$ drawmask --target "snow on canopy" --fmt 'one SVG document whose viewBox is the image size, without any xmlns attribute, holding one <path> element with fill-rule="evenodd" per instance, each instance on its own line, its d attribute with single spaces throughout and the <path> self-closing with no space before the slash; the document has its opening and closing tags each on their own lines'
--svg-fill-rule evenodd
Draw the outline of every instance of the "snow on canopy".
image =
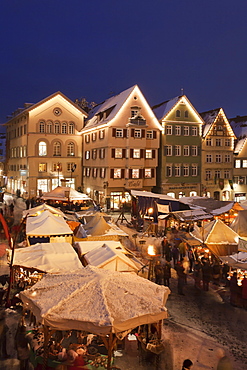
<svg viewBox="0 0 247 370">
<path fill-rule="evenodd" d="M 220 257 L 221 261 L 226 263 L 230 266 L 235 269 L 240 269 L 247 270 L 247 252 L 239 252 L 229 256 L 222 256 Z"/>
<path fill-rule="evenodd" d="M 85 254 L 84 258 L 87 264 L 97 267 L 113 271 L 132 272 L 138 272 L 138 267 L 123 253 L 123 249 L 118 249 L 114 246 L 109 246 L 108 244 L 104 244 L 99 247 L 92 250 Z"/>
<path fill-rule="evenodd" d="M 49 212 L 43 212 L 38 216 L 32 217 L 28 217 L 26 223 L 26 235 L 29 236 L 43 236 L 60 235 L 64 235 L 73 234 L 72 230 L 69 227 L 64 219 Z"/>
<path fill-rule="evenodd" d="M 215 254 L 220 256 L 230 254 L 238 251 L 238 246 L 239 238 L 238 234 L 229 227 L 223 222 L 219 219 L 209 222 L 200 228 L 195 224 L 194 229 L 190 234 L 197 239 L 202 243 L 206 244 L 211 250 Z"/>
<path fill-rule="evenodd" d="M 74 247 L 79 255 L 83 255 L 95 249 L 95 248 L 99 248 L 103 246 L 104 245 L 108 245 L 109 247 L 124 251 L 126 251 L 121 242 L 112 240 L 106 241 L 99 240 L 97 241 L 86 241 L 78 242 L 78 241 L 74 243 Z"/>
<path fill-rule="evenodd" d="M 106 222 L 103 216 L 98 215 L 93 218 L 85 225 L 83 227 L 86 232 L 87 235 L 94 236 L 113 235 L 128 236 L 128 234 L 123 231 L 114 224 L 109 222 Z"/>
<path fill-rule="evenodd" d="M 73 271 L 83 268 L 81 263 L 74 249 L 69 243 L 64 242 L 62 243 L 39 243 L 29 247 L 17 249 L 15 250 L 13 264 L 15 266 L 20 266 L 26 268 L 30 268 L 49 273 L 67 273 Z"/>
<path fill-rule="evenodd" d="M 236 232 L 239 236 L 243 237 L 247 237 L 247 210 L 240 210 L 238 213 L 237 217 L 234 219 L 230 225 L 230 228 Z"/>
<path fill-rule="evenodd" d="M 156 322 L 167 317 L 167 312 L 165 305 L 170 291 L 168 287 L 158 285 L 148 280 L 131 273 L 118 272 L 95 268 L 95 267 L 88 266 L 79 272 L 72 274 L 54 275 L 48 274 L 40 281 L 27 290 L 20 293 L 20 297 L 24 304 L 24 306 L 32 311 L 36 317 L 37 321 L 52 328 L 60 330 L 84 330 L 99 335 L 106 335 L 111 332 L 116 333 L 119 337 L 123 337 L 131 330 L 140 325 Z"/>
<path fill-rule="evenodd" d="M 33 208 L 28 209 L 23 211 L 23 217 L 28 216 L 34 216 L 40 214 L 41 212 L 48 211 L 54 214 L 59 215 L 65 217 L 65 215 L 60 209 L 56 208 L 53 207 L 49 205 L 44 203 L 45 204 L 42 204 Z"/>
<path fill-rule="evenodd" d="M 41 198 L 41 199 L 48 200 L 67 201 L 80 201 L 88 200 L 92 199 L 85 194 L 79 192 L 69 187 L 63 187 L 59 186 L 50 192 L 45 193 Z"/>
</svg>

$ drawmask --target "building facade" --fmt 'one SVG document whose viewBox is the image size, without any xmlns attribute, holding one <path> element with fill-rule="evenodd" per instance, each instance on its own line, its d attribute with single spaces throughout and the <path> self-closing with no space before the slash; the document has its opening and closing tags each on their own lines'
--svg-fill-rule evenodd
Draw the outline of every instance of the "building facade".
<svg viewBox="0 0 247 370">
<path fill-rule="evenodd" d="M 82 131 L 83 137 L 83 185 L 84 191 L 102 205 L 106 205 L 106 209 L 119 209 L 123 201 L 130 202 L 130 189 L 140 189 L 150 191 L 156 186 L 156 169 L 158 165 L 158 153 L 160 133 L 161 128 L 158 121 L 137 85 L 119 94 L 108 99 L 101 104 L 97 106 L 91 111 L 89 119 Z"/>
<path fill-rule="evenodd" d="M 88 116 L 85 112 L 59 91 L 36 104 L 25 104 L 24 108 L 15 111 L 5 125 L 6 125 L 6 162 L 7 190 L 14 193 L 18 192 L 26 197 L 36 197 L 43 193 L 50 191 L 59 185 L 72 187 L 76 189 L 81 189 L 82 181 L 81 174 L 82 142 L 81 131 L 84 125 L 84 119 Z"/>
<path fill-rule="evenodd" d="M 222 108 L 216 109 L 201 113 L 201 115 L 205 123 L 203 127 L 202 144 L 202 176 L 201 181 L 203 189 L 203 195 L 219 200 L 234 200 L 233 185 L 232 186 L 233 174 L 233 163 L 234 141 L 236 137 L 228 120 Z"/>
<path fill-rule="evenodd" d="M 184 196 L 191 196 L 200 195 L 201 190 L 200 186 L 201 172 L 201 129 L 203 120 L 185 95 L 182 95 L 153 107 L 153 110 L 162 127 L 162 132 L 161 136 L 159 160 L 159 175 L 157 185 L 157 191 L 171 196 L 177 198 Z"/>
</svg>

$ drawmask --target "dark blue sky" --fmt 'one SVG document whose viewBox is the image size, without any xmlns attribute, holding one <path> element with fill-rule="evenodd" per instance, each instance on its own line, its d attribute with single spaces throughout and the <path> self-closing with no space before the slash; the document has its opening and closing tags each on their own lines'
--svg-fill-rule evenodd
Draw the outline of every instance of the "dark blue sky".
<svg viewBox="0 0 247 370">
<path fill-rule="evenodd" d="M 0 33 L 1 47 L 0 70 L 0 123 L 4 123 L 8 115 L 26 102 L 37 102 L 59 90 L 73 100 L 78 97 L 85 97 L 90 101 L 101 102 L 114 93 L 118 93 L 137 83 L 150 104 L 154 105 L 180 94 L 182 88 L 195 107 L 200 112 L 222 106 L 229 118 L 238 115 L 247 115 L 247 0 L 200 0 L 149 0 L 0 0 Z"/>
</svg>

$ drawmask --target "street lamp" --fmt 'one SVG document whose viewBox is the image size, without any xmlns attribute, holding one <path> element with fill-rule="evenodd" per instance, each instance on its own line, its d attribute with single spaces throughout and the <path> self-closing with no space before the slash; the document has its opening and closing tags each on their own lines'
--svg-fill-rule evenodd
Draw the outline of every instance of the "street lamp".
<svg viewBox="0 0 247 370">
<path fill-rule="evenodd" d="M 153 264 L 154 258 L 156 254 L 155 249 L 153 245 L 149 245 L 147 251 L 150 258 L 149 262 L 148 279 L 149 280 L 153 280 L 154 275 L 153 266 L 154 268 Z"/>
</svg>

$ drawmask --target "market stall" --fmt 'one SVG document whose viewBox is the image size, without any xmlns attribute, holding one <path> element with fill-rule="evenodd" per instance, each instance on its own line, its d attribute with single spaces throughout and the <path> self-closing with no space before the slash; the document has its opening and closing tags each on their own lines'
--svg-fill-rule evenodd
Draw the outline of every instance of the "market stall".
<svg viewBox="0 0 247 370">
<path fill-rule="evenodd" d="M 168 287 L 157 285 L 132 273 L 115 272 L 87 266 L 80 273 L 59 275 L 47 275 L 30 289 L 20 293 L 20 297 L 23 302 L 24 308 L 30 310 L 35 316 L 37 322 L 44 326 L 44 364 L 48 356 L 48 342 L 52 330 L 67 331 L 75 330 L 88 332 L 101 337 L 107 349 L 107 368 L 110 369 L 112 351 L 117 338 L 122 339 L 132 330 L 138 326 L 158 322 L 168 317 L 165 305 L 170 291 Z"/>
</svg>

